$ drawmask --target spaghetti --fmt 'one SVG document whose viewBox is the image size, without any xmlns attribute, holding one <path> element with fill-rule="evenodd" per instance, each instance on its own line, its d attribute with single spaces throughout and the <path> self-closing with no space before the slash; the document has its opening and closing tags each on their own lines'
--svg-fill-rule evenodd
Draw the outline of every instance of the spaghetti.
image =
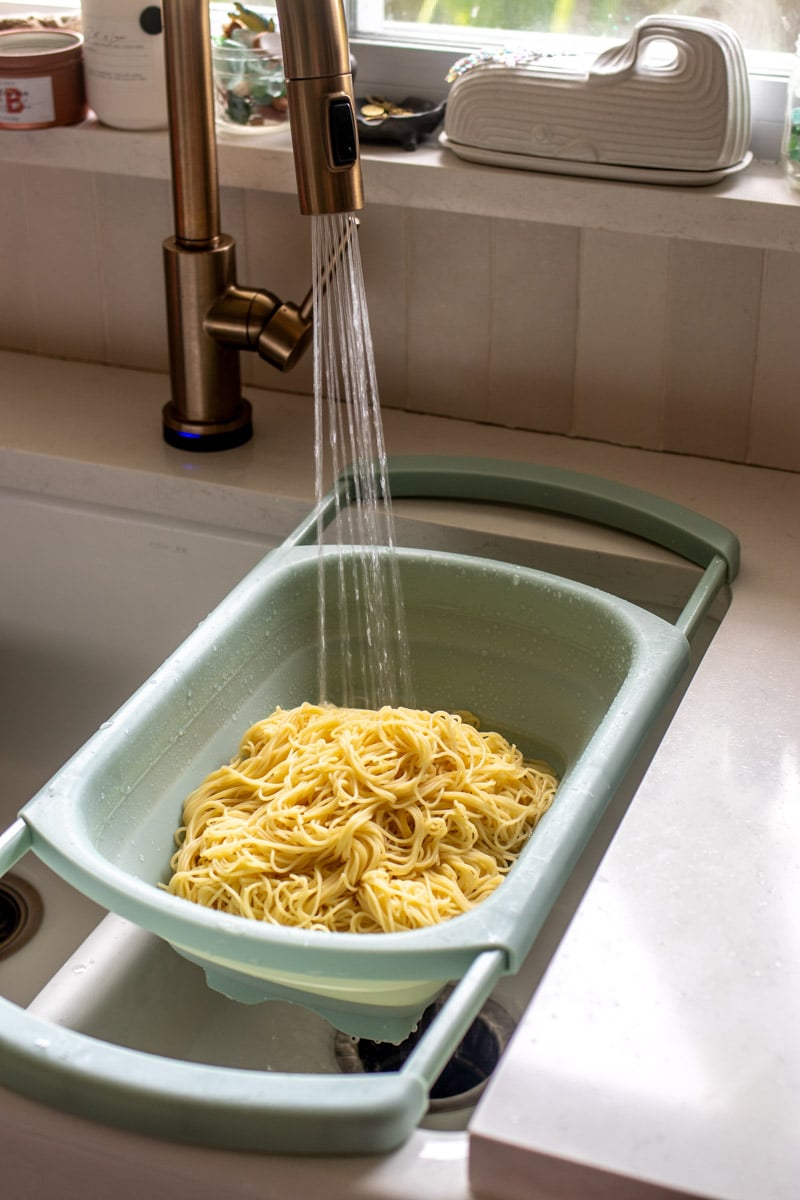
<svg viewBox="0 0 800 1200">
<path fill-rule="evenodd" d="M 373 710 L 307 704 L 275 712 L 246 732 L 237 757 L 208 776 L 186 800 L 168 890 L 197 903 L 258 920 L 308 929 L 357 932 L 389 932 L 429 926 L 469 910 L 497 889 L 532 830 L 553 799 L 558 781 L 545 765 L 525 762 L 520 752 L 497 733 L 480 731 L 458 714 L 385 707 Z"/>
</svg>

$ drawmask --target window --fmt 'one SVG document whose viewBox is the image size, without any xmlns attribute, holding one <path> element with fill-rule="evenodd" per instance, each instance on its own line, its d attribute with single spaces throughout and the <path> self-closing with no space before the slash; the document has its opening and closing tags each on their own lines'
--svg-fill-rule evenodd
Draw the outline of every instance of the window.
<svg viewBox="0 0 800 1200">
<path fill-rule="evenodd" d="M 625 40 L 631 27 L 643 17 L 656 14 L 704 17 L 721 21 L 736 30 L 745 46 L 751 51 L 792 52 L 800 29 L 800 0 L 681 0 L 673 4 L 649 0 L 351 0 L 351 29 L 355 35 L 428 42 L 446 41 L 470 45 L 481 42 L 548 36 Z"/>
</svg>

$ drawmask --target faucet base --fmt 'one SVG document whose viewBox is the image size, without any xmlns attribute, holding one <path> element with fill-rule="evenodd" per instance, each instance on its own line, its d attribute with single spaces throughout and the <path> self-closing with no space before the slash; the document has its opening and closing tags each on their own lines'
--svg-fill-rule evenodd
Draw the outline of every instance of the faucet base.
<svg viewBox="0 0 800 1200">
<path fill-rule="evenodd" d="M 192 452 L 211 452 L 232 449 L 249 441 L 253 435 L 252 408 L 248 400 L 242 399 L 237 415 L 229 421 L 213 423 L 191 421 L 180 416 L 174 404 L 170 401 L 163 409 L 163 438 L 171 447 Z"/>
</svg>

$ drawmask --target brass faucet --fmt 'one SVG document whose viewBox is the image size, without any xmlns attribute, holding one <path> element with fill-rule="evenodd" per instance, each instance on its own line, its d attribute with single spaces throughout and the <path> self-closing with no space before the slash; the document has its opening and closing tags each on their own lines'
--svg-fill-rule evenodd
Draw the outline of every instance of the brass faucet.
<svg viewBox="0 0 800 1200">
<path fill-rule="evenodd" d="M 252 407 L 241 395 L 239 352 L 253 350 L 282 372 L 293 367 L 309 344 L 312 331 L 312 290 L 299 305 L 284 301 L 269 291 L 237 284 L 234 239 L 221 232 L 208 0 L 164 0 L 165 50 L 175 232 L 164 244 L 165 274 L 172 399 L 163 409 L 164 437 L 170 445 L 189 450 L 220 450 L 240 445 L 252 436 Z M 348 40 L 342 0 L 277 0 L 300 208 L 304 214 L 349 213 L 364 207 Z"/>
</svg>

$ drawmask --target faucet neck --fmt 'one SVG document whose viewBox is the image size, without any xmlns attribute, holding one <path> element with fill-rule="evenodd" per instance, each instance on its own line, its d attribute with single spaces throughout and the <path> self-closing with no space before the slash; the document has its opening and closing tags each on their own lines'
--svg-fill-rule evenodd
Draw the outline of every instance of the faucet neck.
<svg viewBox="0 0 800 1200">
<path fill-rule="evenodd" d="M 164 244 L 168 332 L 173 400 L 164 408 L 164 436 L 171 445 L 185 449 L 212 450 L 239 446 L 251 436 L 251 409 L 241 393 L 239 351 L 255 351 L 281 371 L 291 367 L 311 340 L 312 316 L 309 302 L 297 307 L 261 289 L 245 288 L 236 283 L 235 242 L 221 232 L 219 184 L 208 0 L 164 0 L 165 51 L 175 233 Z M 349 213 L 363 205 L 349 58 L 342 0 L 291 0 L 287 7 L 279 0 L 279 13 L 291 44 L 310 39 L 312 50 L 301 54 L 300 67 L 324 67 L 326 74 L 286 80 L 302 211 L 310 213 Z"/>
<path fill-rule="evenodd" d="M 175 229 L 176 240 L 181 244 L 213 245 L 221 234 L 217 154 L 211 57 L 211 38 L 208 0 L 164 0 L 165 51 Z"/>
</svg>

